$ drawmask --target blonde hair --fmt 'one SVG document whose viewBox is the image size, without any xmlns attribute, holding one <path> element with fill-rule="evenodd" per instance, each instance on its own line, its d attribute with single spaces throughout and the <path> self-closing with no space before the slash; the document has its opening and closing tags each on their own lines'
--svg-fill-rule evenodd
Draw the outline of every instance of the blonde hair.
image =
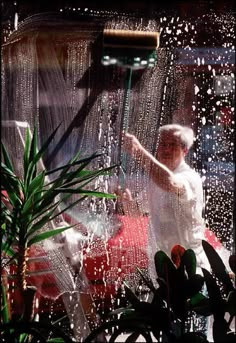
<svg viewBox="0 0 236 343">
<path fill-rule="evenodd" d="M 161 134 L 164 132 L 173 132 L 174 135 L 179 137 L 180 143 L 182 146 L 188 150 L 190 149 L 193 143 L 194 139 L 194 133 L 192 129 L 190 127 L 184 126 L 177 124 L 168 124 L 159 128 L 159 133 Z"/>
</svg>

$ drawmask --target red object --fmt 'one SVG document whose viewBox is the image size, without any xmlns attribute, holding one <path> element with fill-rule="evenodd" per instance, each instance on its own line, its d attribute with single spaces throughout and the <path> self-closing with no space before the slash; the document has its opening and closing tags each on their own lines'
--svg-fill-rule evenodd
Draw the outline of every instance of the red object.
<svg viewBox="0 0 236 343">
<path fill-rule="evenodd" d="M 46 254 L 45 251 L 40 248 L 32 246 L 29 251 L 28 258 L 29 256 L 28 265 L 28 271 L 34 273 L 27 278 L 27 282 L 31 285 L 37 287 L 37 293 L 43 296 L 48 298 L 55 299 L 60 295 L 60 290 L 57 288 L 56 279 L 53 272 L 53 267 L 50 262 L 48 258 L 44 258 Z"/>
<path fill-rule="evenodd" d="M 118 216 L 121 222 L 121 226 L 117 234 L 106 242 L 105 242 L 100 239 L 95 240 L 94 244 L 92 245 L 91 250 L 84 254 L 84 266 L 86 274 L 91 283 L 91 291 L 96 297 L 104 299 L 109 298 L 110 300 L 111 295 L 115 295 L 116 290 L 120 286 L 122 281 L 129 277 L 129 273 L 136 273 L 137 267 L 142 268 L 147 268 L 148 261 L 146 253 L 147 241 L 147 231 L 148 217 L 138 217 Z M 99 254 L 95 254 L 98 249 Z"/>
<path fill-rule="evenodd" d="M 8 193 L 4 190 L 1 190 L 1 201 L 7 206 L 9 203 L 8 197 Z"/>
<path fill-rule="evenodd" d="M 142 268 L 147 268 L 148 259 L 146 254 L 147 238 L 147 231 L 148 217 L 137 217 L 119 216 L 121 225 L 116 235 L 107 241 L 97 238 L 89 246 L 89 250 L 84 249 L 84 259 L 83 263 L 85 272 L 90 282 L 91 286 L 90 290 L 95 300 L 103 300 L 105 307 L 110 305 L 112 296 L 115 296 L 116 292 L 122 281 L 128 278 L 131 273 L 136 273 L 137 267 Z M 48 299 L 55 300 L 60 294 L 56 284 L 56 280 L 53 273 L 53 269 L 48 259 L 44 259 L 45 251 L 34 246 L 29 249 L 28 271 L 34 273 L 26 279 L 29 284 L 37 287 L 36 295 L 40 302 L 39 313 L 42 309 L 45 312 L 49 310 Z M 12 305 L 11 305 L 13 313 L 21 313 L 23 306 L 22 300 L 13 279 L 9 279 L 9 284 L 10 296 Z M 10 274 L 14 274 L 16 266 L 12 266 Z M 57 307 L 60 311 L 61 306 Z"/>
<path fill-rule="evenodd" d="M 37 290 L 35 296 L 39 301 L 40 307 L 34 310 L 36 314 L 36 312 L 45 311 L 47 306 L 47 299 L 55 300 L 61 294 L 57 286 L 56 280 L 54 276 L 53 269 L 50 265 L 48 259 L 45 259 L 45 251 L 34 246 L 29 249 L 28 253 L 27 272 L 33 272 L 32 275 L 26 277 L 26 281 L 28 285 L 35 286 Z M 24 307 L 23 299 L 19 290 L 16 283 L 16 277 L 8 278 L 8 283 L 10 298 L 10 302 L 11 312 L 14 314 L 21 314 Z M 16 275 L 16 265 L 10 264 L 10 276 Z"/>
<path fill-rule="evenodd" d="M 214 233 L 214 232 L 207 228 L 205 228 L 204 237 L 205 235 L 205 240 L 212 245 L 213 248 L 216 249 L 220 248 L 222 245 L 221 243 Z"/>
<path fill-rule="evenodd" d="M 118 216 L 121 225 L 115 236 L 106 241 L 99 238 L 95 239 L 84 252 L 83 264 L 85 272 L 90 282 L 91 286 L 90 290 L 94 298 L 104 302 L 104 306 L 109 306 L 111 299 L 115 294 L 122 281 L 129 279 L 130 275 L 137 273 L 137 267 L 141 268 L 147 268 L 148 264 L 148 260 L 146 252 L 147 244 L 147 239 L 148 217 L 144 216 L 140 217 L 122 216 Z M 28 270 L 36 273 L 26 279 L 28 283 L 37 287 L 37 297 L 40 298 L 40 303 L 39 312 L 42 308 L 46 313 L 47 309 L 47 299 L 52 299 L 51 304 L 60 293 L 57 287 L 55 278 L 53 273 L 53 269 L 48 260 L 44 258 L 45 253 L 43 250 L 32 247 L 29 252 L 29 257 Z M 14 300 L 13 305 L 13 312 L 21 313 L 23 306 L 16 287 L 12 283 L 12 279 L 9 279 L 10 298 Z M 206 228 L 205 233 L 205 238 L 214 248 L 218 248 L 222 245 L 213 232 Z M 174 263 L 178 266 L 179 261 L 185 249 L 179 245 L 175 245 L 172 250 L 172 258 Z M 12 275 L 14 270 L 11 270 Z"/>
<path fill-rule="evenodd" d="M 231 107 L 223 107 L 220 111 L 220 120 L 221 124 L 226 125 L 230 125 L 232 124 L 233 116 L 233 112 L 231 111 Z"/>
<path fill-rule="evenodd" d="M 181 258 L 183 255 L 186 249 L 183 246 L 179 245 L 174 245 L 172 249 L 171 250 L 171 258 L 173 262 L 177 268 L 180 266 Z"/>
</svg>

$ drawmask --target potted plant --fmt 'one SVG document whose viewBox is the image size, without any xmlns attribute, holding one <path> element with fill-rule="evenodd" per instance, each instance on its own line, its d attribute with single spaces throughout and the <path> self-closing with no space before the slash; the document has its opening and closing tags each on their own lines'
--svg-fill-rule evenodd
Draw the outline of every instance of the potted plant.
<svg viewBox="0 0 236 343">
<path fill-rule="evenodd" d="M 35 289 L 29 286 L 26 280 L 27 264 L 26 262 L 29 250 L 34 244 L 59 234 L 73 226 L 66 226 L 44 230 L 44 226 L 48 223 L 54 220 L 64 212 L 69 209 L 88 196 L 112 198 L 116 196 L 93 190 L 87 190 L 88 184 L 100 175 L 108 173 L 114 167 L 103 168 L 96 170 L 91 170 L 87 169 L 88 165 L 100 155 L 95 153 L 88 157 L 80 158 L 79 151 L 67 164 L 50 171 L 39 169 L 39 164 L 40 160 L 44 155 L 52 141 L 58 129 L 58 126 L 38 151 L 37 131 L 35 126 L 33 131 L 32 138 L 29 127 L 26 132 L 25 143 L 23 158 L 23 178 L 17 176 L 14 170 L 13 164 L 3 143 L 1 145 L 2 160 L 1 163 L 1 283 L 2 287 L 1 306 L 1 318 L 4 325 L 1 329 L 1 334 L 10 339 L 15 339 L 21 335 L 23 343 L 26 336 L 22 336 L 22 329 L 25 333 L 29 327 L 23 325 L 23 322 L 29 322 L 32 318 L 32 307 L 35 291 Z M 6 270 L 11 263 L 16 263 L 17 285 L 23 299 L 24 307 L 20 324 L 14 323 L 9 323 L 11 319 L 9 305 L 7 301 L 6 291 Z M 60 205 L 67 203 L 67 200 L 75 193 L 79 197 L 68 205 L 60 209 Z M 53 175 L 54 177 L 49 179 L 48 175 Z"/>
<path fill-rule="evenodd" d="M 173 246 L 171 258 L 162 251 L 158 251 L 155 255 L 155 264 L 157 275 L 158 288 L 154 287 L 152 281 L 140 270 L 138 270 L 143 281 L 153 295 L 151 302 L 141 301 L 138 297 L 128 285 L 124 284 L 124 295 L 129 306 L 119 308 L 109 314 L 111 319 L 92 332 L 85 340 L 86 343 L 96 341 L 96 337 L 107 329 L 111 334 L 109 342 L 113 342 L 120 334 L 124 333 L 128 336 L 127 341 L 135 342 L 141 334 L 143 342 L 153 342 L 153 335 L 157 341 L 176 343 L 179 342 L 208 342 L 206 335 L 202 331 L 189 330 L 187 323 L 187 319 L 192 317 L 194 313 L 201 316 L 206 317 L 213 315 L 213 336 L 214 342 L 234 342 L 235 338 L 235 333 L 230 329 L 230 325 L 235 315 L 235 289 L 232 280 L 223 263 L 220 257 L 212 246 L 203 239 L 202 244 L 212 269 L 212 274 L 203 268 L 203 276 L 196 273 L 196 257 L 194 253 L 190 248 L 186 250 L 179 245 Z M 235 255 L 231 255 L 229 262 L 231 269 L 235 274 Z M 208 295 L 202 294 L 202 288 L 205 282 L 206 284 Z M 227 311 L 230 315 L 229 321 L 224 318 Z"/>
</svg>

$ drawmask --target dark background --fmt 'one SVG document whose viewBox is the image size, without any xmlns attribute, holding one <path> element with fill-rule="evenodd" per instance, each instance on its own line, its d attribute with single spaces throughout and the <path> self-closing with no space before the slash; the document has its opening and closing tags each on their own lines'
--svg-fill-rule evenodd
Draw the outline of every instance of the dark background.
<svg viewBox="0 0 236 343">
<path fill-rule="evenodd" d="M 166 13 L 168 15 L 178 14 L 182 18 L 197 17 L 203 14 L 207 14 L 213 11 L 216 13 L 231 12 L 235 12 L 235 0 L 213 0 L 209 1 L 205 0 L 192 1 L 186 0 L 165 1 L 151 0 L 129 1 L 121 0 L 117 1 L 99 0 L 95 1 L 91 0 L 59 0 L 55 1 L 43 0 L 38 1 L 26 0 L 1 0 L 2 25 L 6 26 L 13 17 L 16 10 L 19 15 L 19 20 L 23 19 L 29 15 L 41 12 L 53 11 L 57 11 L 60 9 L 67 10 L 73 12 L 72 8 L 87 8 L 97 10 L 108 10 L 120 12 L 130 12 L 136 15 L 152 17 L 153 15 Z"/>
<path fill-rule="evenodd" d="M 181 19 L 192 19 L 201 17 L 201 16 L 213 13 L 218 14 L 231 13 L 235 13 L 235 0 L 214 0 L 210 1 L 204 0 L 193 1 L 185 0 L 166 1 L 142 0 L 131 1 L 119 0 L 101 0 L 97 1 L 89 0 L 61 0 L 55 1 L 43 0 L 39 1 L 25 0 L 1 0 L 1 42 L 3 43 L 11 32 L 14 30 L 14 25 L 15 13 L 17 13 L 19 22 L 32 15 L 37 13 L 50 12 L 58 12 L 63 9 L 62 16 L 75 19 L 86 9 L 97 11 L 104 11 L 108 17 L 110 12 L 120 14 L 131 14 L 134 16 L 151 18 L 165 15 L 168 16 L 177 16 Z M 220 34 L 216 35 L 217 29 L 217 24 L 213 22 L 209 22 L 207 26 L 202 26 L 198 32 L 198 40 L 195 45 L 201 46 L 203 42 L 209 41 L 210 45 L 215 45 L 212 41 L 212 31 L 214 31 L 214 37 L 218 46 L 222 44 L 224 39 Z"/>
</svg>

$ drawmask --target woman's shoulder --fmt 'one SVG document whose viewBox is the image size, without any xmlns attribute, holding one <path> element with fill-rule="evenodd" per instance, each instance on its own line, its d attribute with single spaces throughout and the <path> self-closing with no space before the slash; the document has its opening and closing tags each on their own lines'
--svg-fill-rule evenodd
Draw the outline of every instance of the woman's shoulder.
<svg viewBox="0 0 236 343">
<path fill-rule="evenodd" d="M 200 179 L 201 181 L 201 177 L 199 173 L 193 168 L 188 164 L 185 162 L 183 162 L 175 169 L 174 174 L 177 175 L 189 175 L 197 179 Z"/>
</svg>

